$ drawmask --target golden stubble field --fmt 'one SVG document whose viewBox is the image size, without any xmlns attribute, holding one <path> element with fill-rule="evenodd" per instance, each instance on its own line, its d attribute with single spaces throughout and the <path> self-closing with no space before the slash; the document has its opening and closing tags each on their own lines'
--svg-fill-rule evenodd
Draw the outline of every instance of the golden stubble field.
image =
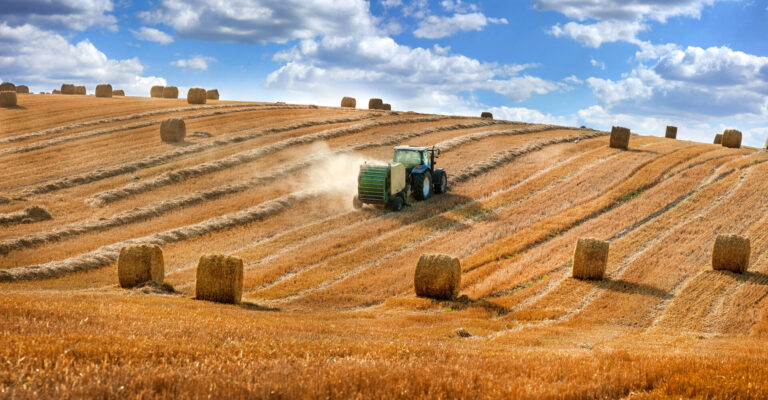
<svg viewBox="0 0 768 400">
<path fill-rule="evenodd" d="M 766 398 L 768 389 L 768 153 L 752 148 L 730 149 L 715 145 L 633 134 L 628 151 L 609 148 L 607 133 L 593 130 L 458 117 L 270 103 L 210 101 L 204 106 L 190 106 L 185 100 L 51 95 L 19 95 L 19 108 L 0 108 L 0 398 L 300 398 Z M 395 213 L 367 207 L 357 212 L 350 204 L 360 161 L 389 158 L 397 144 L 436 145 L 444 151 L 437 164 L 448 171 L 451 191 Z M 193 300 L 197 259 L 207 253 L 229 253 L 245 260 L 243 305 L 235 306 Z M 144 240 L 163 244 L 166 279 L 179 293 L 118 289 L 115 261 L 121 245 Z M 439 301 L 416 298 L 411 285 L 416 262 L 422 253 L 445 253 L 461 258 L 463 300 Z M 580 236 L 610 241 L 607 276 L 604 281 L 581 281 L 570 278 L 574 245 Z M 750 267 L 744 275 L 710 270 L 711 249 L 718 232 L 745 235 L 751 239 Z M 184 143 L 166 144 L 159 137 L 159 122 L 170 117 L 185 119 L 188 134 Z M 38 218 L 25 209 L 43 206 L 53 218 Z"/>
</svg>

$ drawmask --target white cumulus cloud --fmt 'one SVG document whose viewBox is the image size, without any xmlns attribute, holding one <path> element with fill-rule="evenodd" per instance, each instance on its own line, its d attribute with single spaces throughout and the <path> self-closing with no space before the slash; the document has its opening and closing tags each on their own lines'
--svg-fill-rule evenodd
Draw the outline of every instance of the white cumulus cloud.
<svg viewBox="0 0 768 400">
<path fill-rule="evenodd" d="M 142 27 L 137 31 L 131 30 L 134 37 L 140 40 L 155 42 L 162 44 L 168 44 L 173 42 L 174 40 L 172 36 L 164 32 L 154 28 L 146 27 Z"/>
<path fill-rule="evenodd" d="M 217 60 L 215 58 L 211 57 L 202 56 L 198 55 L 187 59 L 180 59 L 172 62 L 171 64 L 181 68 L 189 69 L 208 70 L 208 64 Z"/>
<path fill-rule="evenodd" d="M 451 17 L 429 16 L 419 22 L 418 27 L 414 32 L 414 36 L 424 38 L 435 39 L 450 36 L 460 31 L 480 31 L 489 24 L 506 24 L 509 22 L 504 18 L 489 18 L 478 12 L 466 14 L 455 14 Z"/>
</svg>

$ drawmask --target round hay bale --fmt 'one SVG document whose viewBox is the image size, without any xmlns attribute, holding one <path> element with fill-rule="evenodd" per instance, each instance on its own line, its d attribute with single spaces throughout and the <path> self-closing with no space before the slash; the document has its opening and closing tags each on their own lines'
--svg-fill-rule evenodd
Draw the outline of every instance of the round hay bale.
<svg viewBox="0 0 768 400">
<path fill-rule="evenodd" d="M 481 114 L 481 118 L 486 119 L 493 119 L 493 116 L 491 112 L 482 112 Z"/>
<path fill-rule="evenodd" d="M 16 86 L 16 92 L 19 94 L 29 94 L 30 92 L 28 86 L 24 85 L 18 85 L 20 86 Z"/>
<path fill-rule="evenodd" d="M 86 87 L 84 86 L 75 86 L 75 94 L 78 95 L 85 95 L 87 94 Z"/>
<path fill-rule="evenodd" d="M 630 130 L 627 128 L 617 126 L 613 126 L 610 136 L 609 145 L 612 148 L 623 149 L 627 150 L 630 137 Z"/>
<path fill-rule="evenodd" d="M 74 95 L 75 93 L 75 85 L 73 84 L 62 84 L 61 89 L 61 94 L 68 95 Z"/>
<path fill-rule="evenodd" d="M 607 242 L 592 238 L 579 238 L 577 242 L 574 254 L 572 277 L 579 279 L 602 280 L 605 273 L 609 249 L 609 243 Z"/>
<path fill-rule="evenodd" d="M 158 245 L 152 244 L 139 244 L 122 247 L 119 253 L 117 265 L 118 269 L 118 278 L 120 286 L 124 288 L 132 288 L 147 282 L 163 283 L 164 277 L 164 262 L 162 249 Z"/>
<path fill-rule="evenodd" d="M 178 98 L 178 88 L 174 86 L 167 86 L 163 88 L 162 97 L 165 98 L 170 98 L 174 99 Z"/>
<path fill-rule="evenodd" d="M 765 148 L 768 149 L 768 138 L 766 139 Z"/>
<path fill-rule="evenodd" d="M 343 97 L 341 101 L 341 107 L 352 108 L 356 108 L 356 99 L 352 97 Z"/>
<path fill-rule="evenodd" d="M 389 103 L 386 103 L 382 104 L 382 110 L 391 111 L 391 105 Z"/>
<path fill-rule="evenodd" d="M 190 88 L 187 96 L 187 100 L 189 104 L 205 104 L 207 99 L 207 94 L 205 89 L 201 88 Z"/>
<path fill-rule="evenodd" d="M 371 98 L 368 105 L 368 109 L 381 109 L 383 105 L 383 103 L 382 99 L 376 98 Z"/>
<path fill-rule="evenodd" d="M 36 221 L 44 221 L 53 219 L 52 215 L 44 208 L 40 206 L 32 206 L 25 210 L 26 214 L 32 219 Z"/>
<path fill-rule="evenodd" d="M 183 141 L 186 135 L 186 128 L 184 120 L 175 118 L 170 119 L 166 119 L 161 123 L 160 132 L 161 139 L 165 142 L 176 142 Z"/>
<path fill-rule="evenodd" d="M 220 97 L 217 89 L 209 89 L 211 90 L 207 90 L 206 95 L 207 99 L 210 100 L 219 100 Z"/>
<path fill-rule="evenodd" d="M 58 89 L 54 89 L 52 92 L 52 94 L 62 94 L 62 91 Z"/>
<path fill-rule="evenodd" d="M 111 98 L 113 90 L 111 85 L 109 84 L 99 84 L 98 86 L 97 84 L 95 91 L 95 95 L 96 97 L 100 97 Z"/>
<path fill-rule="evenodd" d="M 742 134 L 739 130 L 728 129 L 730 130 L 725 130 L 722 136 L 722 146 L 729 148 L 740 148 L 742 140 Z"/>
<path fill-rule="evenodd" d="M 16 87 L 13 83 L 7 82 L 3 82 L 1 83 L 0 84 L 0 91 L 16 91 Z"/>
<path fill-rule="evenodd" d="M 2 91 L 0 94 L 0 107 L 12 107 L 17 106 L 17 93 L 14 91 Z"/>
<path fill-rule="evenodd" d="M 666 128 L 665 137 L 667 138 L 676 139 L 677 131 L 677 127 L 673 126 L 667 126 Z"/>
<path fill-rule="evenodd" d="M 442 254 L 423 254 L 420 258 L 416 267 L 414 278 L 414 289 L 417 296 L 439 299 L 454 299 L 458 294 L 460 286 L 461 272 L 460 262 L 457 258 Z"/>
<path fill-rule="evenodd" d="M 725 270 L 739 273 L 743 273 L 748 267 L 750 255 L 750 239 L 736 235 L 717 235 L 712 254 L 712 266 L 713 270 Z"/>
<path fill-rule="evenodd" d="M 125 94 L 124 90 L 113 90 L 112 92 L 112 96 L 125 96 Z"/>
<path fill-rule="evenodd" d="M 713 144 L 722 144 L 722 139 L 723 135 L 721 134 L 716 134 L 715 138 L 714 139 Z"/>
<path fill-rule="evenodd" d="M 225 303 L 240 304 L 243 285 L 243 260 L 237 257 L 215 254 L 217 255 L 203 255 L 199 260 L 196 276 L 195 299 Z"/>
<path fill-rule="evenodd" d="M 164 97 L 163 96 L 164 86 L 152 86 L 150 93 L 151 97 L 158 98 Z"/>
</svg>

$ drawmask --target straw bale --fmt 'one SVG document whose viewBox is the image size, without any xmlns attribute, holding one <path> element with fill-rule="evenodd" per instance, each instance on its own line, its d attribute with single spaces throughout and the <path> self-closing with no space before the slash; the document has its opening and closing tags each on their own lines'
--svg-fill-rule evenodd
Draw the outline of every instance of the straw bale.
<svg viewBox="0 0 768 400">
<path fill-rule="evenodd" d="M 16 91 L 16 87 L 13 83 L 7 82 L 3 82 L 1 83 L 0 84 L 0 91 Z"/>
<path fill-rule="evenodd" d="M 356 108 L 356 99 L 352 97 L 343 97 L 341 101 L 341 107 L 354 108 Z"/>
<path fill-rule="evenodd" d="M 481 118 L 486 119 L 493 119 L 493 116 L 491 112 L 482 112 L 481 114 Z"/>
<path fill-rule="evenodd" d="M 206 95 L 207 99 L 210 100 L 219 100 L 220 96 L 218 90 L 216 89 L 209 89 L 211 90 L 207 90 Z"/>
<path fill-rule="evenodd" d="M 666 128 L 665 137 L 667 138 L 676 139 L 677 131 L 677 127 L 675 126 L 667 126 Z"/>
<path fill-rule="evenodd" d="M 214 255 L 203 255 L 199 260 L 197 269 L 195 295 L 196 299 L 225 303 L 240 304 L 243 285 L 243 260 L 237 257 L 216 254 Z"/>
<path fill-rule="evenodd" d="M 750 255 L 750 239 L 736 235 L 717 235 L 712 254 L 712 266 L 714 270 L 726 270 L 738 273 L 743 273 L 748 267 Z"/>
<path fill-rule="evenodd" d="M 368 109 L 381 109 L 383 105 L 383 103 L 382 99 L 376 98 L 371 98 L 368 105 Z"/>
<path fill-rule="evenodd" d="M 112 92 L 112 96 L 125 96 L 125 94 L 124 90 L 113 90 Z"/>
<path fill-rule="evenodd" d="M 201 88 L 190 88 L 188 91 L 187 100 L 189 104 L 205 104 L 207 99 L 207 94 L 205 89 Z"/>
<path fill-rule="evenodd" d="M 722 140 L 723 136 L 722 134 L 716 134 L 713 144 L 722 144 Z"/>
<path fill-rule="evenodd" d="M 109 84 L 100 84 L 96 86 L 95 92 L 95 96 L 98 97 L 103 97 L 107 98 L 112 97 L 112 94 L 113 90 L 111 85 Z"/>
<path fill-rule="evenodd" d="M 174 99 L 178 98 L 178 88 L 174 86 L 167 86 L 163 88 L 162 97 L 165 98 L 170 98 Z"/>
<path fill-rule="evenodd" d="M 16 92 L 20 94 L 29 94 L 30 92 L 28 86 L 24 85 L 20 85 L 16 86 Z"/>
<path fill-rule="evenodd" d="M 609 243 L 601 240 L 590 238 L 579 238 L 575 250 L 574 255 L 572 277 L 580 279 L 602 280 L 604 276 L 605 272 L 609 249 Z"/>
<path fill-rule="evenodd" d="M 457 258 L 442 254 L 423 254 L 420 258 L 416 267 L 414 278 L 414 289 L 417 296 L 422 297 L 427 297 L 439 299 L 454 299 L 458 294 L 460 286 L 461 272 L 460 262 Z"/>
<path fill-rule="evenodd" d="M 150 281 L 158 283 L 162 283 L 164 279 L 164 262 L 162 250 L 160 246 L 153 244 L 126 245 L 120 249 L 117 262 L 118 268 L 118 278 L 120 286 L 124 288 L 131 288 Z"/>
<path fill-rule="evenodd" d="M 385 103 L 381 105 L 383 110 L 391 111 L 391 105 L 389 103 Z"/>
<path fill-rule="evenodd" d="M 61 89 L 61 94 L 68 95 L 74 95 L 75 93 L 75 85 L 73 84 L 62 84 Z"/>
<path fill-rule="evenodd" d="M 183 141 L 186 135 L 186 128 L 184 120 L 176 118 L 172 118 L 164 120 L 161 124 L 160 131 L 161 139 L 166 142 L 176 142 Z"/>
<path fill-rule="evenodd" d="M 0 107 L 13 107 L 17 105 L 17 93 L 14 91 L 2 91 L 0 94 Z"/>
<path fill-rule="evenodd" d="M 85 95 L 87 94 L 86 87 L 84 86 L 75 86 L 75 93 L 73 94 L 80 95 Z"/>
<path fill-rule="evenodd" d="M 163 97 L 164 86 L 152 86 L 151 90 L 150 91 L 150 96 L 155 98 L 159 98 Z"/>
<path fill-rule="evenodd" d="M 630 137 L 630 130 L 627 128 L 617 126 L 613 126 L 611 131 L 609 144 L 610 148 L 627 149 Z"/>
<path fill-rule="evenodd" d="M 722 146 L 729 148 L 740 148 L 742 140 L 742 133 L 737 130 L 730 129 L 724 131 L 722 138 Z"/>
<path fill-rule="evenodd" d="M 62 94 L 62 91 L 58 89 L 54 89 L 52 92 L 52 94 Z"/>
</svg>

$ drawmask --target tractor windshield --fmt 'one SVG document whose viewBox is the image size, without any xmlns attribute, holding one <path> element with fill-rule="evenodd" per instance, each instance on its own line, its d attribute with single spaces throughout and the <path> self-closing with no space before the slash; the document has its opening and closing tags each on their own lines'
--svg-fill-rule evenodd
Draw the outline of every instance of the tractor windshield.
<svg viewBox="0 0 768 400">
<path fill-rule="evenodd" d="M 422 156 L 420 151 L 410 150 L 395 150 L 393 161 L 398 163 L 402 163 L 407 169 L 423 164 Z"/>
</svg>

